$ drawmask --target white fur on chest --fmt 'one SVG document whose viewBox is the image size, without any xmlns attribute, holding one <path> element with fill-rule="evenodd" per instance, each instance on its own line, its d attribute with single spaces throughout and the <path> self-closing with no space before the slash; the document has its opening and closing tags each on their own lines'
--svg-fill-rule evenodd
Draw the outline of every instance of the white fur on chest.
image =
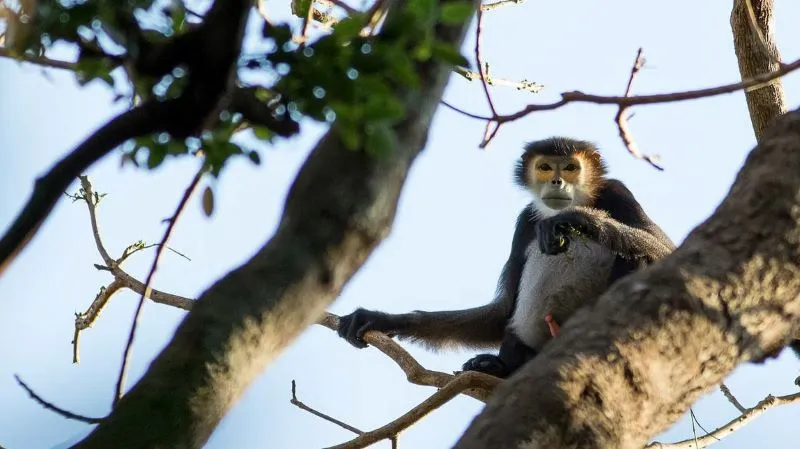
<svg viewBox="0 0 800 449">
<path fill-rule="evenodd" d="M 539 349 L 548 335 L 542 333 L 546 326 L 544 319 L 544 308 L 553 306 L 547 304 L 548 297 L 557 301 L 565 300 L 572 303 L 588 301 L 590 297 L 597 296 L 605 289 L 615 255 L 604 247 L 593 241 L 577 238 L 571 238 L 568 251 L 557 255 L 545 255 L 540 252 L 538 240 L 533 240 L 526 251 L 526 260 L 521 276 L 514 314 L 511 321 L 511 325 L 517 335 L 527 344 L 535 349 Z"/>
</svg>

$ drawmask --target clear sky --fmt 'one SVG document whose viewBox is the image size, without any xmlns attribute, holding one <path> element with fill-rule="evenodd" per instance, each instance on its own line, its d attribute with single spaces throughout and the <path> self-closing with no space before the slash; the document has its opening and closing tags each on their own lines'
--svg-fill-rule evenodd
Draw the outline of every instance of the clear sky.
<svg viewBox="0 0 800 449">
<path fill-rule="evenodd" d="M 530 116 L 504 127 L 486 151 L 478 149 L 483 124 L 441 107 L 437 112 L 426 150 L 416 162 L 404 190 L 394 230 L 328 310 L 343 315 L 359 306 L 391 312 L 464 308 L 489 302 L 509 248 L 515 217 L 527 198 L 511 181 L 511 170 L 524 142 L 560 134 L 594 141 L 603 149 L 612 173 L 629 186 L 651 216 L 677 244 L 713 211 L 728 190 L 744 158 L 755 144 L 743 94 L 639 108 L 629 124 L 642 151 L 663 156 L 664 173 L 628 155 L 616 132 L 613 106 L 577 105 Z M 74 312 L 84 310 L 110 277 L 91 266 L 101 261 L 93 243 L 85 205 L 63 199 L 33 241 L 0 280 L 0 444 L 10 449 L 52 448 L 79 439 L 89 428 L 40 408 L 16 385 L 12 374 L 18 374 L 48 400 L 81 414 L 103 416 L 109 409 L 123 350 L 138 295 L 128 292 L 116 295 L 96 324 L 82 335 L 81 364 L 70 363 Z M 511 113 L 529 102 L 553 102 L 562 91 L 579 90 L 600 94 L 622 94 L 638 47 L 643 46 L 648 65 L 636 80 L 635 93 L 659 93 L 725 84 L 739 79 L 729 23 L 730 1 L 592 2 L 574 0 L 558 2 L 529 1 L 485 15 L 483 55 L 495 76 L 533 80 L 546 85 L 539 95 L 499 87 L 491 90 L 499 111 Z M 327 329 L 314 325 L 262 374 L 217 429 L 206 447 L 248 449 L 325 447 L 350 439 L 353 435 L 290 405 L 290 380 L 297 380 L 299 399 L 364 431 L 391 421 L 434 392 L 434 388 L 409 385 L 398 368 L 375 349 L 356 350 Z M 179 224 L 170 245 L 190 257 L 191 261 L 166 252 L 155 280 L 156 288 L 195 298 L 217 278 L 246 260 L 274 231 L 290 181 L 325 128 L 305 123 L 303 135 L 261 150 L 261 167 L 237 159 L 214 184 L 217 208 L 211 220 L 203 217 L 198 194 Z M 5 163 L 0 166 L 0 227 L 6 228 L 29 196 L 34 179 L 120 110 L 108 88 L 94 83 L 80 88 L 69 74 L 0 60 L 0 147 Z M 96 190 L 108 194 L 99 207 L 99 220 L 106 246 L 115 257 L 134 240 L 159 241 L 164 228 L 160 221 L 172 213 L 198 162 L 170 159 L 158 170 L 119 169 L 120 153 L 115 153 L 88 171 Z M 747 407 L 766 396 L 793 393 L 800 364 L 787 350 L 776 361 L 739 367 L 726 382 Z M 458 397 L 400 436 L 401 448 L 449 448 L 483 405 L 469 397 Z M 794 449 L 800 404 L 773 410 L 714 446 L 720 449 L 756 447 Z M 169 339 L 185 312 L 149 302 L 145 308 L 133 353 L 130 382 L 135 381 Z M 799 3 L 779 0 L 776 6 L 778 42 L 785 62 L 800 57 Z M 695 404 L 694 413 L 707 430 L 734 418 L 735 410 L 716 389 Z M 453 75 L 444 99 L 471 112 L 487 113 L 481 86 Z M 455 370 L 475 352 L 430 353 L 419 347 L 405 345 L 426 367 L 447 372 Z M 658 440 L 671 441 L 692 437 L 692 426 L 686 415 Z M 800 107 L 800 74 L 783 79 L 789 107 Z M 125 269 L 143 279 L 154 252 L 150 251 L 131 259 Z M 269 1 L 272 19 L 288 18 L 288 2 Z M 474 25 L 464 48 L 469 55 L 474 44 Z"/>
</svg>

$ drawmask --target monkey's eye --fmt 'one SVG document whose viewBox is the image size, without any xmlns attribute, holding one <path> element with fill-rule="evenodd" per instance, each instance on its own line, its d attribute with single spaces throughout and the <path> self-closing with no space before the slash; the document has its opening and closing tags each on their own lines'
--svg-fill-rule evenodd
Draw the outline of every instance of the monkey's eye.
<svg viewBox="0 0 800 449">
<path fill-rule="evenodd" d="M 566 171 L 574 171 L 578 169 L 578 167 L 576 164 L 572 163 L 571 163 L 564 167 L 565 172 Z"/>
<path fill-rule="evenodd" d="M 545 163 L 542 164 L 537 168 L 542 171 L 548 171 L 552 170 L 551 166 L 549 164 Z"/>
</svg>

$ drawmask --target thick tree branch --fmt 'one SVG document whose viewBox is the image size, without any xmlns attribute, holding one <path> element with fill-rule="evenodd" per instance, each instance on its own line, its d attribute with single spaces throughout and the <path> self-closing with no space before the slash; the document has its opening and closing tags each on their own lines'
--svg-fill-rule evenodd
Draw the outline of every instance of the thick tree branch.
<svg viewBox="0 0 800 449">
<path fill-rule="evenodd" d="M 131 138 L 155 132 L 162 126 L 159 120 L 165 117 L 162 113 L 169 105 L 165 103 L 146 103 L 127 112 L 110 121 L 49 170 L 47 174 L 37 179 L 31 196 L 23 209 L 0 240 L 0 276 L 4 272 L 8 265 L 27 244 L 47 217 L 59 198 L 77 176 L 115 148 Z"/>
<path fill-rule="evenodd" d="M 696 228 L 674 253 L 647 269 L 631 275 L 614 284 L 594 305 L 576 313 L 539 355 L 509 379 L 499 385 L 481 413 L 455 447 L 459 449 L 572 447 L 591 448 L 639 448 L 678 419 L 701 395 L 720 383 L 738 364 L 759 361 L 773 355 L 793 338 L 800 320 L 800 173 L 800 110 L 777 119 L 747 159 L 727 197 L 710 218 Z"/>
<path fill-rule="evenodd" d="M 362 147 L 352 152 L 340 142 L 335 127 L 323 137 L 307 159 L 289 192 L 281 221 L 275 235 L 243 265 L 223 277 L 202 294 L 178 328 L 173 339 L 151 364 L 141 380 L 128 391 L 108 418 L 99 424 L 76 448 L 146 448 L 167 447 L 198 448 L 203 446 L 213 430 L 250 384 L 277 355 L 304 330 L 315 322 L 390 230 L 394 217 L 400 192 L 412 163 L 425 145 L 431 120 L 450 73 L 449 66 L 430 60 L 415 66 L 422 88 L 416 91 L 400 90 L 398 96 L 408 111 L 406 118 L 392 128 L 398 140 L 393 152 L 378 158 Z M 455 27 L 436 26 L 435 39 L 460 46 L 468 24 Z M 147 432 L 141 432 L 143 423 L 147 423 Z"/>
<path fill-rule="evenodd" d="M 242 34 L 251 2 L 246 0 L 216 1 L 210 9 L 205 23 L 193 33 L 199 33 L 191 40 L 200 48 L 185 49 L 184 44 L 189 34 L 177 37 L 179 41 L 165 48 L 175 58 L 188 58 L 190 69 L 190 82 L 179 98 L 163 102 L 151 101 L 131 110 L 112 120 L 51 169 L 49 173 L 36 181 L 33 194 L 24 208 L 0 241 L 0 275 L 17 254 L 25 247 L 54 207 L 58 198 L 75 178 L 95 162 L 129 139 L 159 131 L 165 131 L 180 139 L 195 134 L 207 125 L 209 120 L 216 120 L 218 110 L 230 100 L 225 96 L 233 86 L 237 58 L 240 51 Z M 162 61 L 170 59 L 165 56 Z"/>
<path fill-rule="evenodd" d="M 742 80 L 751 78 L 759 74 L 776 71 L 784 67 L 780 62 L 780 55 L 775 42 L 773 27 L 773 0 L 735 0 L 730 19 L 733 34 L 735 51 Z M 756 139 L 760 139 L 765 129 L 774 118 L 786 111 L 785 95 L 779 78 L 744 91 Z"/>
</svg>

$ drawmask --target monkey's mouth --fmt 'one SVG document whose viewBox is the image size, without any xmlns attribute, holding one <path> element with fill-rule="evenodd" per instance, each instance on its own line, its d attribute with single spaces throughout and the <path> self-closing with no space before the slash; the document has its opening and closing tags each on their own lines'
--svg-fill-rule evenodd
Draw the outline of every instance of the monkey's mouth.
<svg viewBox="0 0 800 449">
<path fill-rule="evenodd" d="M 572 198 L 564 196 L 550 196 L 546 197 L 541 198 L 546 201 L 570 201 L 573 199 Z"/>
</svg>

